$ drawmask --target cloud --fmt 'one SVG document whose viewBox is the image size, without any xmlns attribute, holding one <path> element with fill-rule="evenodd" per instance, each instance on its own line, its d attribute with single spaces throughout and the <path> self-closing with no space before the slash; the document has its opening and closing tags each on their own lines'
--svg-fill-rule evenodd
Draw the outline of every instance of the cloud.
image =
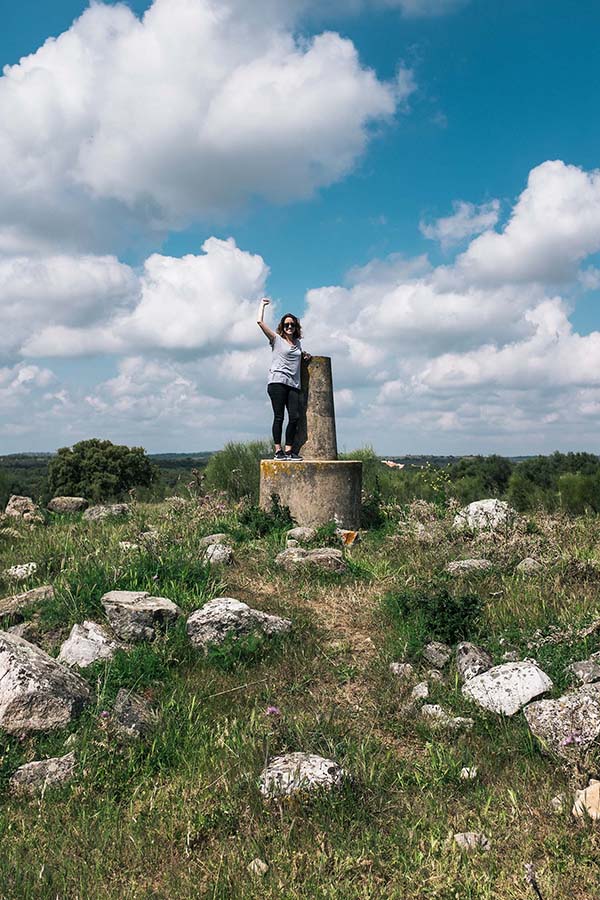
<svg viewBox="0 0 600 900">
<path fill-rule="evenodd" d="M 306 39 L 294 37 L 284 12 L 267 19 L 268 7 L 223 0 L 155 0 L 140 21 L 126 6 L 95 3 L 65 32 L 13 66 L 6 66 L 0 82 L 0 117 L 4 125 L 0 146 L 0 252 L 14 254 L 48 246 L 50 234 L 62 248 L 96 248 L 140 230 L 155 234 L 192 220 L 221 215 L 259 198 L 280 202 L 301 199 L 349 174 L 366 148 L 373 124 L 390 119 L 415 87 L 411 70 L 401 69 L 396 83 L 382 83 L 373 71 L 361 65 L 354 43 L 330 31 Z"/>
<path fill-rule="evenodd" d="M 463 201 L 457 201 L 453 204 L 454 212 L 451 216 L 438 219 L 431 224 L 420 223 L 420 231 L 426 238 L 439 241 L 444 251 L 467 238 L 493 228 L 498 223 L 500 205 L 498 200 L 493 200 L 479 206 Z"/>
</svg>

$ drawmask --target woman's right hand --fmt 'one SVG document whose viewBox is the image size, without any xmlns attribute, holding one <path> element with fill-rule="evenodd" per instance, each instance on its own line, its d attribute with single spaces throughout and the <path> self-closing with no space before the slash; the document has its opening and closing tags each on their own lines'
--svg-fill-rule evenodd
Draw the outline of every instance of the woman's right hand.
<svg viewBox="0 0 600 900">
<path fill-rule="evenodd" d="M 270 300 L 268 298 L 264 297 L 260 301 L 262 305 L 266 306 L 270 304 Z"/>
</svg>

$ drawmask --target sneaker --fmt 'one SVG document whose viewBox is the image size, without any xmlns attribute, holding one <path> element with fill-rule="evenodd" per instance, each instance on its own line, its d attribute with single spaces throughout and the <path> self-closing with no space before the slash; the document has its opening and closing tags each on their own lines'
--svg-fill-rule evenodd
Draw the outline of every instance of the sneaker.
<svg viewBox="0 0 600 900">
<path fill-rule="evenodd" d="M 286 460 L 288 457 L 284 452 L 283 450 L 279 450 L 274 453 L 273 459 L 278 460 Z"/>
<path fill-rule="evenodd" d="M 292 451 L 292 452 L 289 453 L 285 455 L 285 459 L 290 460 L 296 460 L 298 461 L 303 459 L 304 458 L 300 455 Z"/>
</svg>

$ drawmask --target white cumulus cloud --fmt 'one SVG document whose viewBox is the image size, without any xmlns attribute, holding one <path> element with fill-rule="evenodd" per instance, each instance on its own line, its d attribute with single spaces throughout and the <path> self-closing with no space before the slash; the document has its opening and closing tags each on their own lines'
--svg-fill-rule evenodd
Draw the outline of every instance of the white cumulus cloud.
<svg viewBox="0 0 600 900">
<path fill-rule="evenodd" d="M 426 238 L 439 241 L 443 249 L 447 249 L 453 245 L 482 232 L 492 229 L 498 222 L 500 205 L 498 200 L 493 200 L 479 206 L 463 201 L 454 202 L 454 213 L 450 216 L 441 218 L 430 224 L 420 222 L 420 230 Z"/>
</svg>

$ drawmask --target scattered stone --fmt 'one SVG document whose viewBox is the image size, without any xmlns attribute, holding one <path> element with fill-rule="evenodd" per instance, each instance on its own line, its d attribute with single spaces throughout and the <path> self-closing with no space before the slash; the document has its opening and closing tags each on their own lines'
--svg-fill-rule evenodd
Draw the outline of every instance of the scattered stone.
<svg viewBox="0 0 600 900">
<path fill-rule="evenodd" d="M 299 567 L 312 566 L 344 575 L 348 567 L 341 550 L 329 547 L 306 550 L 300 547 L 286 549 L 277 555 L 276 562 L 283 566 L 286 570 L 293 570 Z"/>
<path fill-rule="evenodd" d="M 402 680 L 409 680 L 414 674 L 414 667 L 409 663 L 392 662 L 389 666 L 391 672 Z"/>
<path fill-rule="evenodd" d="M 130 508 L 128 503 L 116 503 L 107 505 L 98 505 L 88 508 L 83 514 L 83 519 L 87 521 L 102 521 L 109 518 L 118 517 L 126 517 L 130 515 Z"/>
<path fill-rule="evenodd" d="M 118 545 L 121 550 L 126 551 L 132 551 L 140 549 L 140 545 L 134 542 L 126 541 L 119 541 Z"/>
<path fill-rule="evenodd" d="M 10 596 L 0 600 L 0 617 L 17 614 L 30 607 L 40 602 L 54 598 L 54 588 L 50 585 L 44 585 L 16 595 Z"/>
<path fill-rule="evenodd" d="M 27 522 L 43 522 L 43 518 L 39 506 L 29 497 L 17 495 L 12 495 L 9 499 L 5 511 L 5 515 L 14 518 L 19 518 Z"/>
<path fill-rule="evenodd" d="M 11 792 L 17 794 L 36 794 L 45 792 L 46 788 L 67 783 L 74 778 L 76 761 L 74 751 L 63 756 L 32 762 L 19 767 L 12 776 L 9 783 Z"/>
<path fill-rule="evenodd" d="M 505 651 L 502 655 L 502 660 L 505 662 L 515 662 L 519 661 L 519 655 L 518 651 L 514 650 Z"/>
<path fill-rule="evenodd" d="M 423 651 L 423 656 L 431 665 L 440 670 L 444 668 L 451 656 L 451 648 L 447 645 L 437 641 L 433 641 L 426 645 Z"/>
<path fill-rule="evenodd" d="M 588 787 L 575 793 L 575 802 L 572 811 L 573 816 L 579 818 L 583 818 L 587 817 L 595 821 L 600 819 L 600 781 L 591 778 Z"/>
<path fill-rule="evenodd" d="M 525 557 L 516 567 L 516 571 L 523 575 L 532 575 L 542 570 L 542 566 L 540 562 L 531 557 Z"/>
<path fill-rule="evenodd" d="M 35 643 L 36 629 L 32 622 L 27 621 L 11 626 L 6 629 L 7 633 L 17 636 L 31 643 Z"/>
<path fill-rule="evenodd" d="M 37 564 L 34 562 L 31 562 L 13 566 L 7 569 L 3 573 L 4 577 L 16 581 L 20 581 L 25 580 L 33 575 L 37 570 Z"/>
<path fill-rule="evenodd" d="M 142 698 L 125 689 L 120 689 L 115 700 L 113 711 L 113 724 L 117 732 L 121 737 L 135 739 L 146 738 L 151 732 L 155 724 L 155 716 L 148 702 Z"/>
<path fill-rule="evenodd" d="M 575 662 L 567 666 L 567 670 L 572 672 L 581 685 L 600 681 L 600 652 L 596 652 L 586 660 Z"/>
<path fill-rule="evenodd" d="M 101 599 L 107 617 L 114 631 L 118 637 L 125 641 L 137 642 L 154 639 L 157 631 L 175 623 L 178 616 L 182 615 L 181 609 L 172 601 L 166 598 L 154 597 L 143 591 L 126 591 L 117 590 L 106 593 Z"/>
<path fill-rule="evenodd" d="M 289 796 L 300 791 L 312 791 L 319 788 L 330 789 L 341 786 L 346 773 L 336 762 L 314 754 L 295 752 L 272 758 L 265 767 L 260 777 L 260 792 L 266 799 L 273 799 L 284 796 Z"/>
<path fill-rule="evenodd" d="M 103 627 L 91 621 L 85 621 L 81 624 L 75 624 L 72 628 L 68 638 L 61 646 L 58 657 L 58 661 L 67 665 L 85 668 L 100 660 L 112 659 L 119 646 L 116 642 L 112 640 Z"/>
<path fill-rule="evenodd" d="M 57 513 L 73 513 L 82 511 L 88 508 L 89 504 L 88 500 L 82 497 L 54 497 L 48 504 L 47 509 L 52 512 Z"/>
<path fill-rule="evenodd" d="M 139 540 L 144 544 L 149 547 L 153 547 L 158 543 L 160 539 L 160 534 L 155 528 L 151 528 L 147 530 L 139 533 Z"/>
<path fill-rule="evenodd" d="M 206 548 L 213 544 L 219 544 L 226 543 L 230 540 L 230 536 L 224 533 L 214 533 L 201 538 L 198 542 L 198 546 L 201 548 Z"/>
<path fill-rule="evenodd" d="M 581 760 L 600 735 L 600 685 L 592 684 L 581 687 L 554 700 L 541 700 L 527 706 L 524 712 L 529 728 L 547 750 L 562 758 L 576 762 Z"/>
<path fill-rule="evenodd" d="M 462 693 L 486 710 L 511 716 L 536 697 L 552 688 L 553 684 L 549 677 L 533 662 L 524 661 L 505 663 L 494 667 L 485 672 L 470 679 L 462 686 Z"/>
<path fill-rule="evenodd" d="M 204 554 L 204 558 L 211 566 L 222 565 L 228 565 L 232 563 L 233 559 L 233 549 L 229 545 L 221 543 L 214 543 L 207 546 Z"/>
<path fill-rule="evenodd" d="M 456 648 L 456 664 L 459 675 L 462 681 L 465 682 L 476 676 L 485 672 L 491 668 L 493 664 L 492 659 L 488 653 L 469 642 L 464 641 L 458 644 Z"/>
<path fill-rule="evenodd" d="M 416 701 L 423 699 L 427 699 L 429 695 L 429 687 L 427 682 L 419 682 L 412 690 L 410 696 L 411 700 Z"/>
<path fill-rule="evenodd" d="M 444 676 L 439 670 L 435 669 L 431 669 L 426 671 L 426 676 L 429 681 L 433 681 L 441 684 L 444 680 Z"/>
<path fill-rule="evenodd" d="M 505 501 L 491 498 L 473 502 L 461 509 L 454 518 L 453 527 L 460 530 L 465 529 L 475 530 L 486 529 L 492 530 L 502 526 L 510 525 L 517 516 L 516 510 L 512 509 Z"/>
<path fill-rule="evenodd" d="M 558 814 L 564 813 L 567 803 L 567 796 L 562 792 L 552 798 L 550 802 L 551 807 L 554 812 Z"/>
<path fill-rule="evenodd" d="M 253 632 L 259 632 L 268 636 L 287 632 L 291 626 L 290 620 L 267 614 L 233 598 L 222 597 L 213 599 L 191 614 L 187 621 L 187 632 L 193 645 L 205 650 L 211 645 L 219 645 L 229 637 L 237 638 Z"/>
<path fill-rule="evenodd" d="M 471 730 L 474 724 L 473 719 L 464 717 L 453 717 L 448 713 L 438 704 L 424 704 L 421 709 L 421 715 L 432 728 L 443 728 L 451 730 Z"/>
<path fill-rule="evenodd" d="M 469 558 L 469 559 L 453 561 L 447 564 L 446 570 L 449 574 L 458 575 L 464 574 L 473 571 L 480 571 L 492 568 L 492 564 L 489 560 L 481 558 Z"/>
<path fill-rule="evenodd" d="M 488 851 L 491 849 L 491 842 L 485 835 L 475 832 L 468 832 L 464 833 L 458 833 L 454 834 L 454 840 L 460 849 L 468 853 L 479 850 Z"/>
<path fill-rule="evenodd" d="M 464 767 L 462 768 L 459 776 L 461 780 L 466 781 L 472 781 L 476 779 L 478 775 L 478 768 L 475 766 L 471 767 Z"/>
<path fill-rule="evenodd" d="M 309 526 L 299 526 L 289 530 L 286 536 L 288 540 L 297 540 L 300 544 L 304 543 L 308 543 L 316 538 L 316 529 Z"/>
<path fill-rule="evenodd" d="M 247 871 L 251 874 L 258 876 L 263 876 L 268 872 L 269 866 L 264 861 L 259 858 L 255 858 L 255 859 L 251 861 L 247 867 Z"/>
<path fill-rule="evenodd" d="M 0 726 L 10 733 L 15 734 L 49 730 L 64 726 L 78 713 L 90 698 L 90 689 L 85 681 L 37 647 L 14 635 L 0 631 Z"/>
<path fill-rule="evenodd" d="M 287 539 L 286 544 L 286 549 L 290 549 L 295 548 L 300 546 L 299 542 L 297 540 L 291 539 Z"/>
</svg>

